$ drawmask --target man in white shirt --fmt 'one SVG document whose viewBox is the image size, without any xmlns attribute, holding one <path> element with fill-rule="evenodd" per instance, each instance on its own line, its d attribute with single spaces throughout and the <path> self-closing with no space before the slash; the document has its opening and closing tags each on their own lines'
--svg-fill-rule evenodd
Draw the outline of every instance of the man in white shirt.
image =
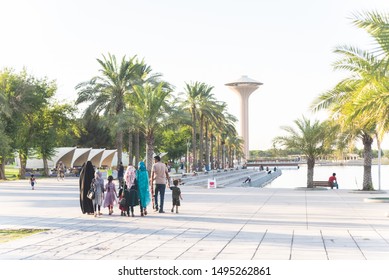
<svg viewBox="0 0 389 280">
<path fill-rule="evenodd" d="M 160 158 L 158 155 L 154 157 L 154 161 L 155 161 L 152 167 L 150 179 L 150 184 L 153 188 L 153 183 L 155 184 L 154 195 L 155 207 L 155 211 L 159 211 L 159 213 L 165 213 L 163 209 L 164 203 L 164 198 L 166 186 L 166 181 L 170 182 L 169 181 L 169 177 L 168 170 L 166 166 L 166 165 L 161 162 L 160 163 Z M 158 193 L 160 193 L 160 202 L 158 205 Z"/>
</svg>

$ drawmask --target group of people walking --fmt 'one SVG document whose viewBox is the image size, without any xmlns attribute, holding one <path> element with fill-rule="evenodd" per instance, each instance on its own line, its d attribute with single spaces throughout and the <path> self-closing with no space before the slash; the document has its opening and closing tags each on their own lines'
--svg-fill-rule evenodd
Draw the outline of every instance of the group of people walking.
<svg viewBox="0 0 389 280">
<path fill-rule="evenodd" d="M 180 206 L 181 192 L 177 180 L 173 181 L 174 186 L 171 187 L 169 183 L 170 179 L 166 165 L 160 162 L 160 157 L 155 155 L 150 178 L 149 178 L 144 161 L 139 162 L 137 170 L 131 163 L 124 172 L 123 164 L 119 164 L 118 171 L 119 188 L 118 193 L 112 176 L 108 176 L 108 181 L 105 185 L 100 171 L 95 171 L 90 160 L 83 167 L 80 174 L 80 205 L 83 213 L 92 214 L 96 217 L 102 215 L 102 207 L 108 208 L 108 215 L 114 214 L 114 207 L 116 204 L 122 216 L 130 216 L 134 217 L 134 207 L 140 206 L 140 215 L 145 217 L 148 213 L 147 208 L 151 201 L 153 202 L 153 208 L 160 213 L 164 213 L 164 204 L 165 190 L 167 186 L 172 190 L 173 206 L 171 212 L 176 208 L 176 213 L 178 213 L 178 206 Z M 91 199 L 88 198 L 88 193 L 92 189 L 95 196 Z"/>
</svg>

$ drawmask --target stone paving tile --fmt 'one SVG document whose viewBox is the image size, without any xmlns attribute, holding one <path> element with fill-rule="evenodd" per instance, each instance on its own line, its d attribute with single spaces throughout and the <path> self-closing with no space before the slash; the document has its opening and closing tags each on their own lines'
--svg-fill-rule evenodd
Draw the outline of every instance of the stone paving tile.
<svg viewBox="0 0 389 280">
<path fill-rule="evenodd" d="M 159 259 L 202 260 L 222 259 L 287 260 L 323 259 L 338 260 L 389 260 L 389 218 L 385 215 L 389 210 L 386 205 L 366 203 L 362 199 L 373 195 L 365 194 L 354 194 L 346 190 L 327 191 L 310 191 L 291 189 L 224 188 L 213 190 L 185 185 L 182 189 L 185 196 L 180 214 L 165 213 L 161 215 L 150 211 L 147 217 L 128 217 L 120 217 L 116 208 L 114 216 L 104 215 L 98 218 L 80 214 L 78 198 L 78 181 L 70 179 L 63 182 L 41 179 L 39 185 L 39 191 L 32 192 L 26 187 L 25 182 L 0 183 L 0 202 L 10 212 L 0 214 L 0 228 L 49 228 L 49 231 L 14 241 L 0 244 L 0 259 L 50 259 L 89 260 L 98 259 L 110 260 L 129 259 L 155 260 Z M 167 192 L 167 212 L 170 205 L 169 197 L 171 193 Z"/>
</svg>

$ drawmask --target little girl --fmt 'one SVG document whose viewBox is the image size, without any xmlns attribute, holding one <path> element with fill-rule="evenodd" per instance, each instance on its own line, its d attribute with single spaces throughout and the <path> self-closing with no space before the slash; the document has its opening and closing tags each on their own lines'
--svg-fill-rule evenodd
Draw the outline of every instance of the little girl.
<svg viewBox="0 0 389 280">
<path fill-rule="evenodd" d="M 110 175 L 108 178 L 108 182 L 105 186 L 106 196 L 104 202 L 104 207 L 108 207 L 109 209 L 109 215 L 112 215 L 113 211 L 113 206 L 116 202 L 117 194 L 115 187 L 115 185 L 113 182 L 113 176 Z"/>
<path fill-rule="evenodd" d="M 124 188 L 120 188 L 119 193 L 119 208 L 121 211 L 121 216 L 125 216 L 128 209 L 128 207 L 126 207 L 126 205 L 124 193 Z"/>
<path fill-rule="evenodd" d="M 34 190 L 34 186 L 36 183 L 36 179 L 33 174 L 32 174 L 30 178 L 30 183 L 32 190 Z"/>
</svg>

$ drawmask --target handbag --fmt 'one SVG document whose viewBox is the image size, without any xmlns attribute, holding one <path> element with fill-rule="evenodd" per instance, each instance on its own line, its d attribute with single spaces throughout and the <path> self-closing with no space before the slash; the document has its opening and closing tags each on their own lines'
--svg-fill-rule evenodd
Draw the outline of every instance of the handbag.
<svg viewBox="0 0 389 280">
<path fill-rule="evenodd" d="M 92 188 L 88 191 L 87 196 L 88 198 L 92 200 L 95 198 L 95 192 L 93 188 Z"/>
</svg>

